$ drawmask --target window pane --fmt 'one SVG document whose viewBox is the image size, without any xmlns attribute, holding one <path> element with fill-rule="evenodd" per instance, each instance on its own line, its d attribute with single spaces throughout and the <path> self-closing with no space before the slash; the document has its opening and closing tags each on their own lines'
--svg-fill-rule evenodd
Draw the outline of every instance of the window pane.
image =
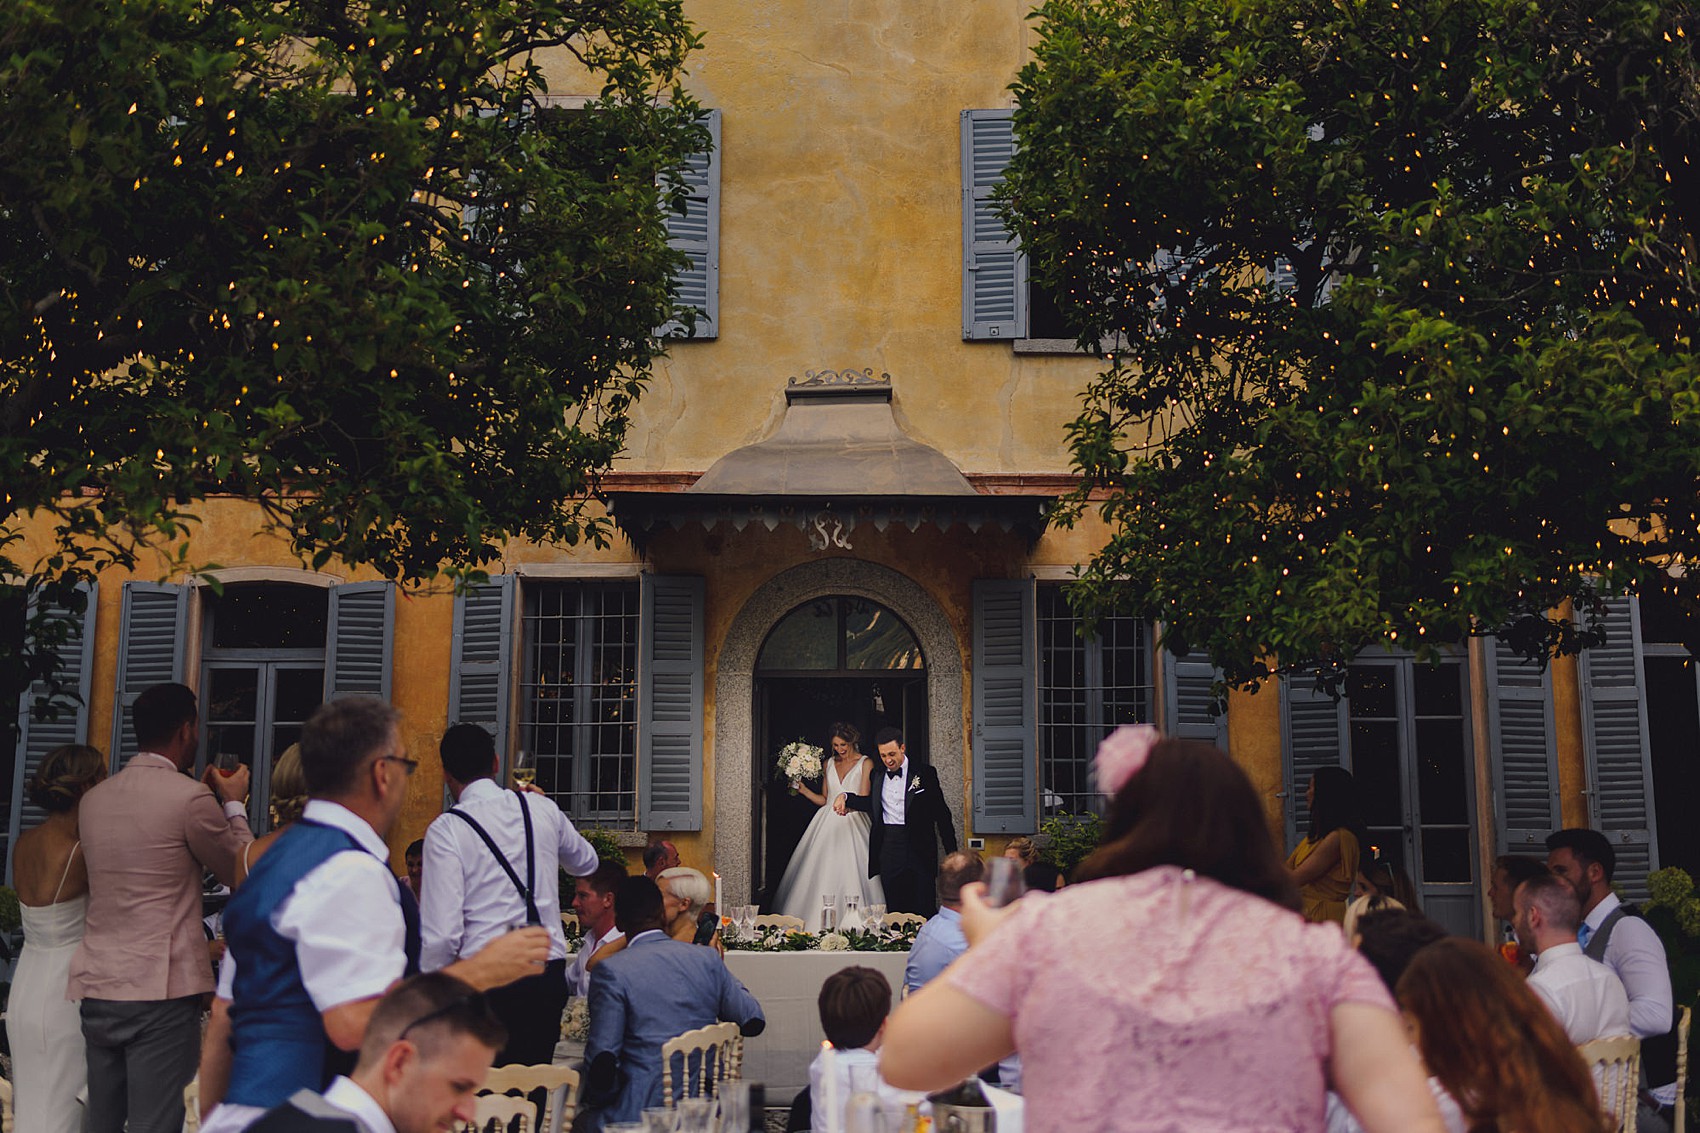
<svg viewBox="0 0 1700 1133">
<path fill-rule="evenodd" d="M 1417 772 L 1420 812 L 1424 823 L 1467 824 L 1470 820 L 1468 804 L 1463 726 L 1462 719 L 1416 721 L 1417 757 Z"/>
<path fill-rule="evenodd" d="M 302 723 L 323 700 L 325 676 L 323 667 L 299 669 L 282 669 L 277 672 L 276 696 L 272 714 L 274 722 L 287 722 Z"/>
<path fill-rule="evenodd" d="M 225 721 L 255 722 L 257 712 L 259 677 L 259 667 L 217 668 L 210 670 L 204 716 L 210 724 Z"/>
<path fill-rule="evenodd" d="M 821 599 L 807 604 L 788 614 L 770 633 L 760 652 L 757 668 L 764 670 L 829 670 L 837 668 L 838 648 L 837 603 L 831 599 Z"/>
<path fill-rule="evenodd" d="M 924 667 L 919 646 L 906 625 L 889 610 L 865 599 L 848 598 L 842 600 L 845 608 L 846 668 L 853 670 L 892 669 L 920 669 Z"/>
<path fill-rule="evenodd" d="M 1400 778 L 1397 723 L 1390 721 L 1365 721 L 1354 717 L 1350 723 L 1352 767 L 1357 792 L 1360 813 L 1368 826 L 1402 827 L 1404 822 L 1403 799 Z"/>
<path fill-rule="evenodd" d="M 1355 718 L 1394 718 L 1397 712 L 1394 685 L 1395 669 L 1388 666 L 1354 666 L 1348 669 L 1346 694 L 1351 703 L 1351 715 Z"/>
<path fill-rule="evenodd" d="M 1418 716 L 1440 716 L 1463 717 L 1461 666 L 1453 663 L 1434 666 L 1413 665 L 1415 711 Z"/>
<path fill-rule="evenodd" d="M 1079 624 L 1058 585 L 1044 585 L 1038 588 L 1039 700 L 1039 750 L 1043 807 L 1046 812 L 1084 813 L 1101 805 L 1090 774 L 1090 762 L 1102 737 L 1119 724 L 1152 721 L 1154 696 L 1150 634 L 1145 622 L 1127 617 L 1109 617 L 1098 624 L 1096 637 L 1084 640 L 1078 633 Z"/>
<path fill-rule="evenodd" d="M 1432 828 L 1425 825 L 1422 830 L 1422 882 L 1427 883 L 1456 882 L 1469 883 L 1473 881 L 1468 828 Z"/>
<path fill-rule="evenodd" d="M 216 649 L 250 649 L 255 648 L 324 650 L 326 642 L 329 592 L 324 588 L 277 583 L 245 583 L 228 585 L 222 595 L 209 596 L 209 610 L 212 623 L 212 646 Z"/>
</svg>

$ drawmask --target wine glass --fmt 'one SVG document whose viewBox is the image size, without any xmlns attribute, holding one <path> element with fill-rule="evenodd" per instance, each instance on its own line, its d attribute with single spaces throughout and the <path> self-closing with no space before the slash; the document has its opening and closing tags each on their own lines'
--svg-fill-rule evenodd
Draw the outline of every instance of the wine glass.
<svg viewBox="0 0 1700 1133">
<path fill-rule="evenodd" d="M 758 913 L 757 907 L 753 904 L 747 904 L 740 907 L 740 935 L 746 939 L 752 939 L 756 936 L 755 927 L 755 920 Z"/>
<path fill-rule="evenodd" d="M 870 931 L 879 932 L 883 927 L 883 920 L 887 906 L 883 903 L 870 903 L 867 907 L 867 920 Z"/>
<path fill-rule="evenodd" d="M 643 1109 L 642 1116 L 648 1133 L 675 1133 L 678 1126 L 679 1113 L 674 1108 L 662 1106 Z"/>
<path fill-rule="evenodd" d="M 535 752 L 522 751 L 515 752 L 511 768 L 511 775 L 514 785 L 519 788 L 531 787 L 535 782 L 537 769 Z"/>
<path fill-rule="evenodd" d="M 712 1099 L 705 1097 L 679 1099 L 677 1133 L 709 1133 L 716 1105 Z"/>
</svg>

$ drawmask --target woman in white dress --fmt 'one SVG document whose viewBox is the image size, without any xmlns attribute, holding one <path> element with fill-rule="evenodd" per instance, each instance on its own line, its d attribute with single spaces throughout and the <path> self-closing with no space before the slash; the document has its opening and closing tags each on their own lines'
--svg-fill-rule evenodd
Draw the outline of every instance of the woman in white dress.
<svg viewBox="0 0 1700 1133">
<path fill-rule="evenodd" d="M 65 999 L 70 962 L 83 936 L 89 880 L 78 837 L 77 812 L 84 793 L 106 775 L 106 758 L 96 749 L 70 744 L 49 752 L 29 787 L 31 802 L 48 813 L 44 822 L 19 836 L 13 852 L 14 874 L 25 940 L 15 971 L 6 1014 L 6 1026 L 12 1052 L 17 1129 L 38 1133 L 81 1133 L 84 1110 L 77 1097 L 86 1083 L 86 1055 L 77 1002 Z"/>
<path fill-rule="evenodd" d="M 831 729 L 831 755 L 824 761 L 823 792 L 817 793 L 799 781 L 791 786 L 819 808 L 793 852 L 771 907 L 775 912 L 801 917 L 811 933 L 820 929 L 823 896 L 860 895 L 864 911 L 871 904 L 884 902 L 883 888 L 877 876 L 869 877 L 869 815 L 855 811 L 838 816 L 830 804 L 841 793 L 868 794 L 873 762 L 858 751 L 860 733 L 852 724 L 834 723 Z"/>
</svg>

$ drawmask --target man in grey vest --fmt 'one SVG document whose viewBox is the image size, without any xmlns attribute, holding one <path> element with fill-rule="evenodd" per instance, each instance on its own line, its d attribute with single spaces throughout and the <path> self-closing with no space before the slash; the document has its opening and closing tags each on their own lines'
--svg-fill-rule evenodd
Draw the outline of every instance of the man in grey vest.
<svg viewBox="0 0 1700 1133">
<path fill-rule="evenodd" d="M 1615 851 L 1602 833 L 1586 828 L 1564 828 L 1547 837 L 1548 868 L 1571 887 L 1581 902 L 1583 918 L 1576 935 L 1585 955 L 1601 962 L 1618 975 L 1628 996 L 1631 1033 L 1642 1039 L 1643 1068 L 1654 1089 L 1644 1092 L 1640 1129 L 1654 1133 L 1669 1127 L 1663 1116 L 1675 1099 L 1675 1043 L 1670 1036 L 1673 1020 L 1673 996 L 1665 949 L 1654 930 L 1632 906 L 1623 905 L 1610 887 L 1615 869 Z"/>
</svg>

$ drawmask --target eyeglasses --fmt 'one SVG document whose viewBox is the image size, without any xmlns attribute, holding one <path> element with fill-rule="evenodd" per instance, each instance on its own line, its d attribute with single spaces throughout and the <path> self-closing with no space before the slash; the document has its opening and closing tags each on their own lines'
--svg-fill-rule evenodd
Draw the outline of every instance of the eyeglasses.
<svg viewBox="0 0 1700 1133">
<path fill-rule="evenodd" d="M 420 766 L 419 761 L 412 759 L 391 754 L 378 757 L 377 762 L 395 762 L 400 764 L 404 767 L 406 776 L 411 777 Z"/>
<path fill-rule="evenodd" d="M 456 997 L 410 1022 L 397 1036 L 396 1042 L 405 1039 L 416 1029 L 453 1016 L 483 1019 L 491 1015 L 483 992 L 471 992 Z M 383 757 L 388 759 L 397 757 Z"/>
</svg>

